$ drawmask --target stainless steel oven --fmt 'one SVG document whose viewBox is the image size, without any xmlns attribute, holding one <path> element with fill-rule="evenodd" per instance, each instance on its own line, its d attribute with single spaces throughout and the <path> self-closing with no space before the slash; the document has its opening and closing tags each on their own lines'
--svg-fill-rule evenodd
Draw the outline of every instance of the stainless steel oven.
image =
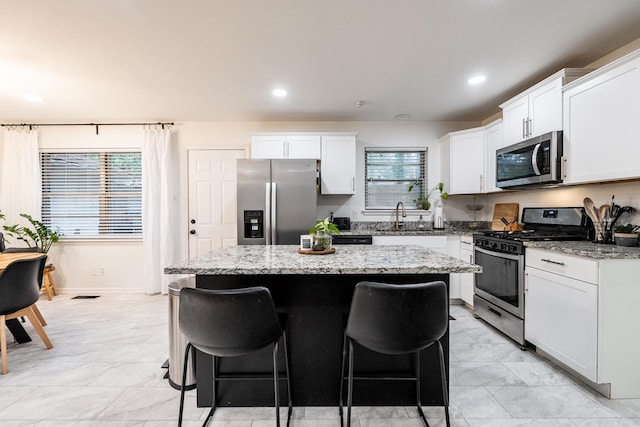
<svg viewBox="0 0 640 427">
<path fill-rule="evenodd" d="M 502 252 L 498 247 L 488 249 L 484 247 L 482 239 L 476 239 L 474 253 L 475 263 L 483 267 L 483 274 L 476 274 L 474 289 L 474 311 L 477 316 L 488 322 L 514 340 L 524 346 L 524 246 L 519 246 L 520 250 L 513 253 Z"/>
<path fill-rule="evenodd" d="M 592 226 L 582 208 L 523 208 L 522 220 L 525 224 L 525 230 L 518 232 L 492 231 L 474 235 L 474 245 L 475 263 L 483 267 L 483 273 L 476 274 L 474 290 L 474 312 L 476 316 L 488 322 L 524 347 L 524 325 L 525 303 L 524 288 L 525 242 L 536 240 L 587 240 Z"/>
</svg>

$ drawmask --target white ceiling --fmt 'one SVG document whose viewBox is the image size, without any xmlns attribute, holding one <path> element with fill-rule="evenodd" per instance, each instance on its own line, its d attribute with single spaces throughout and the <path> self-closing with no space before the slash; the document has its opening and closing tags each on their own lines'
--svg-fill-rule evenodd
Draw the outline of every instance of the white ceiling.
<svg viewBox="0 0 640 427">
<path fill-rule="evenodd" d="M 411 114 L 411 120 L 481 120 L 498 111 L 498 104 L 563 67 L 582 67 L 640 36 L 640 1 L 634 0 L 46 0 L 0 0 L 0 122 L 256 120 L 391 120 L 399 113 Z M 485 85 L 469 87 L 466 80 L 479 72 L 488 76 Z M 289 90 L 288 98 L 274 99 L 270 91 L 278 85 Z M 42 104 L 28 104 L 22 97 L 29 92 L 45 98 Z M 361 99 L 365 104 L 360 109 L 355 103 Z"/>
</svg>

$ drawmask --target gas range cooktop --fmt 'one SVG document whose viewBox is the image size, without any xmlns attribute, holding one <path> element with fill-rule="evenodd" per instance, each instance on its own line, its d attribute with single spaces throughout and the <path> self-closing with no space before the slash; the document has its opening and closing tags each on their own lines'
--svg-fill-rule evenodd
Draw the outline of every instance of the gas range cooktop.
<svg viewBox="0 0 640 427">
<path fill-rule="evenodd" d="M 571 233 L 571 232 L 526 230 L 520 231 L 486 231 L 482 233 L 482 236 L 513 241 L 560 241 L 581 240 L 585 240 L 586 236 L 582 234 Z"/>
<path fill-rule="evenodd" d="M 523 208 L 522 219 L 527 229 L 520 231 L 487 231 L 482 233 L 474 234 L 474 242 L 476 247 L 506 253 L 520 254 L 524 253 L 524 242 L 531 241 L 568 241 L 587 240 L 593 225 L 586 215 L 584 209 L 580 208 Z"/>
</svg>

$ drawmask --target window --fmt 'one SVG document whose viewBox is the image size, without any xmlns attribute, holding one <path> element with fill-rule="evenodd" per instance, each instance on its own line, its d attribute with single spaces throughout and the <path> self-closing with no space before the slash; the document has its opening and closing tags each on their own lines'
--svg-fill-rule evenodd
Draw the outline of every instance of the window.
<svg viewBox="0 0 640 427">
<path fill-rule="evenodd" d="M 135 235 L 140 236 L 142 232 L 142 191 L 141 152 L 66 152 L 64 153 L 41 153 L 42 177 L 42 213 L 43 223 L 54 229 L 59 228 L 62 236 L 88 236 L 101 237 L 114 236 L 118 237 Z"/>
<path fill-rule="evenodd" d="M 426 166 L 427 152 L 426 148 L 389 149 L 379 148 L 366 148 L 365 153 L 365 209 L 394 209 L 401 200 L 407 209 L 417 209 L 413 200 L 419 197 L 421 188 L 427 188 L 426 175 Z M 416 182 L 420 184 L 414 186 L 409 194 L 409 187 Z"/>
</svg>

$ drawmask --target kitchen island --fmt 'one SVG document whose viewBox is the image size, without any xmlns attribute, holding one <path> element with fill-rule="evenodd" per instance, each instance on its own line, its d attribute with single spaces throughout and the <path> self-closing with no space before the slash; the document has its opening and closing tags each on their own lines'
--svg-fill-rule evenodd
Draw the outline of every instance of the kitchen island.
<svg viewBox="0 0 640 427">
<path fill-rule="evenodd" d="M 270 289 L 278 311 L 286 313 L 288 317 L 287 329 L 290 351 L 293 404 L 297 406 L 336 406 L 338 402 L 343 331 L 348 314 L 352 294 L 356 283 L 364 280 L 403 284 L 441 280 L 448 284 L 450 273 L 473 273 L 482 271 L 480 267 L 419 246 L 344 245 L 337 247 L 336 253 L 327 255 L 305 255 L 297 253 L 297 246 L 280 245 L 272 246 L 251 245 L 222 248 L 203 257 L 195 258 L 164 269 L 166 274 L 196 274 L 196 288 L 225 289 L 261 285 Z M 354 383 L 354 405 L 411 405 L 415 403 L 415 385 L 411 382 L 358 381 Z M 218 404 L 222 406 L 272 406 L 273 391 L 270 381 L 254 382 L 226 381 L 218 385 Z M 357 368 L 362 372 L 406 373 L 411 371 L 411 358 L 407 356 L 387 356 L 356 348 Z M 433 347 L 422 352 L 422 399 L 424 405 L 442 405 L 437 349 Z M 221 373 L 257 373 L 270 371 L 270 350 L 266 349 L 253 355 L 222 360 L 219 367 Z M 199 352 L 196 358 L 197 405 L 209 407 L 211 400 L 211 358 Z M 443 342 L 448 375 L 448 359 L 449 338 L 447 329 Z"/>
</svg>

